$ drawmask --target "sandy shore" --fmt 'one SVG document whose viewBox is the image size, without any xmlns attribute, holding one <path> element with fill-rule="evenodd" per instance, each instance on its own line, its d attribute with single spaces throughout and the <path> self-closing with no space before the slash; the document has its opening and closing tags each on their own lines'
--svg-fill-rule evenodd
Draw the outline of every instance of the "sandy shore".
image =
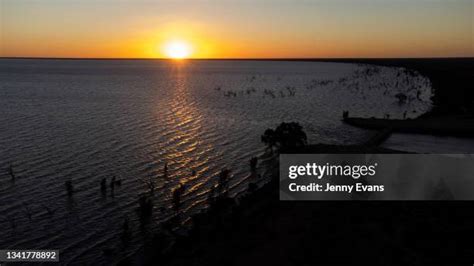
<svg viewBox="0 0 474 266">
<path fill-rule="evenodd" d="M 380 130 L 389 128 L 394 132 L 415 133 L 435 135 L 460 136 L 463 137 L 474 137 L 474 116 L 458 115 L 443 115 L 441 116 L 433 116 L 423 117 L 416 119 L 408 119 L 404 120 L 394 119 L 360 118 L 344 118 L 344 122 L 357 127 Z"/>
</svg>

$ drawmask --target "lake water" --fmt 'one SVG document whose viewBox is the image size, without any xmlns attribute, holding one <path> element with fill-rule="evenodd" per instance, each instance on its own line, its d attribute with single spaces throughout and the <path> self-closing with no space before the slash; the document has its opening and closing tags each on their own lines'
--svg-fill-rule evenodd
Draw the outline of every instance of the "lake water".
<svg viewBox="0 0 474 266">
<path fill-rule="evenodd" d="M 171 190 L 181 183 L 187 187 L 183 196 L 182 217 L 188 217 L 206 207 L 207 192 L 216 184 L 219 172 L 224 168 L 231 170 L 230 195 L 236 195 L 248 189 L 249 159 L 262 154 L 265 148 L 259 139 L 264 130 L 285 121 L 299 122 L 305 129 L 310 143 L 319 142 L 345 144 L 363 142 L 373 133 L 346 125 L 341 122 L 342 112 L 348 110 L 351 116 L 376 117 L 415 117 L 431 109 L 431 88 L 428 80 L 398 68 L 374 67 L 352 64 L 309 62 L 239 61 L 86 60 L 0 60 L 0 248 L 38 249 L 42 248 L 61 249 L 61 262 L 65 264 L 109 263 L 137 251 L 159 224 L 171 216 Z M 146 193 L 148 180 L 156 181 L 155 206 L 152 224 L 142 229 L 136 211 L 139 194 Z M 122 181 L 121 186 L 102 195 L 99 182 L 105 177 L 109 181 L 113 176 Z M 129 245 L 124 247 L 120 239 L 124 218 L 129 218 L 132 237 Z M 73 183 L 75 194 L 69 199 L 64 184 L 68 179 Z M 403 104 L 395 97 L 402 92 L 408 99 Z M 11 164 L 16 178 L 13 183 L 7 169 Z M 168 163 L 168 178 L 162 178 L 164 163 Z M 117 254 L 106 257 L 104 250 Z M 264 166 L 258 169 L 264 177 Z"/>
</svg>

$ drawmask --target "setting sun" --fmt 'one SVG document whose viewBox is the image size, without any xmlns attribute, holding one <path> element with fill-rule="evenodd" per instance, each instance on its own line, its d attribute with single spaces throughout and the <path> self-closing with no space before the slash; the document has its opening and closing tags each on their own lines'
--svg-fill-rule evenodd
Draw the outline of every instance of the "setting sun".
<svg viewBox="0 0 474 266">
<path fill-rule="evenodd" d="M 183 59 L 187 58 L 191 55 L 192 51 L 192 48 L 190 44 L 184 41 L 169 41 L 171 42 L 167 42 L 164 46 L 164 54 L 168 57 L 174 59 Z"/>
</svg>

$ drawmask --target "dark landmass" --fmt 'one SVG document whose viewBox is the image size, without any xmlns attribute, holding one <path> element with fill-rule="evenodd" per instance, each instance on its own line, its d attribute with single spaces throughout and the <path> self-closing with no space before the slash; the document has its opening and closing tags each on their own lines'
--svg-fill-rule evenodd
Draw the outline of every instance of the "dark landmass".
<svg viewBox="0 0 474 266">
<path fill-rule="evenodd" d="M 383 202 L 374 201 L 368 202 L 324 202 L 288 202 L 279 200 L 278 161 L 275 157 L 275 169 L 271 182 L 237 200 L 233 200 L 193 218 L 193 228 L 188 235 L 177 238 L 174 247 L 166 252 L 161 249 L 163 238 L 157 236 L 154 244 L 148 246 L 146 252 L 148 265 L 256 265 L 325 265 L 362 263 L 366 265 L 452 265 L 468 263 L 474 259 L 474 245 L 471 240 L 474 235 L 474 228 L 470 225 L 474 218 L 474 213 L 470 211 L 473 206 L 471 202 L 405 202 L 401 201 Z M 374 147 L 325 145 L 319 144 L 284 152 L 301 153 L 358 153 L 363 152 L 398 153 L 395 151 Z"/>
<path fill-rule="evenodd" d="M 146 246 L 146 265 L 228 265 L 318 265 L 351 264 L 358 262 L 370 265 L 455 265 L 472 261 L 474 257 L 474 245 L 471 240 L 474 235 L 474 228 L 470 225 L 474 220 L 474 213 L 470 211 L 473 206 L 471 202 L 451 202 L 447 201 L 435 202 L 406 202 L 402 201 L 382 202 L 324 202 L 287 202 L 279 200 L 278 158 L 274 157 L 271 181 L 257 190 L 238 199 L 232 199 L 193 218 L 193 227 L 187 236 L 176 237 L 175 245 L 171 249 L 162 250 L 164 237 L 157 236 L 153 244 Z M 373 146 L 360 145 L 344 146 L 318 144 L 282 151 L 286 153 L 401 153 L 396 151 Z"/>
<path fill-rule="evenodd" d="M 473 213 L 465 211 L 473 206 L 464 202 L 414 202 L 410 203 L 394 202 L 279 202 L 276 184 L 270 184 L 256 194 L 244 199 L 229 212 L 203 218 L 196 230 L 187 238 L 180 239 L 171 253 L 156 255 L 151 265 L 315 265 L 354 264 L 358 262 L 367 265 L 454 265 L 473 261 L 472 228 L 466 221 L 473 221 Z M 159 250 L 154 250 L 154 254 L 159 254 Z"/>
</svg>

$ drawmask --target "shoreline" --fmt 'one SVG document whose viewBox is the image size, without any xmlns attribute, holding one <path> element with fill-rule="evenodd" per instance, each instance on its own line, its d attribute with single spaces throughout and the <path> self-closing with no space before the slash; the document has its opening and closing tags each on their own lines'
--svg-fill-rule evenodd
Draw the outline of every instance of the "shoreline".
<svg viewBox="0 0 474 266">
<path fill-rule="evenodd" d="M 403 120 L 399 119 L 362 118 L 354 117 L 348 117 L 343 119 L 343 122 L 356 127 L 368 129 L 374 129 L 379 130 L 388 129 L 393 133 L 407 133 L 431 135 L 447 136 L 469 138 L 474 138 L 474 116 L 465 116 L 447 115 L 443 116 L 439 116 L 430 116 L 413 119 L 407 119 Z"/>
</svg>

